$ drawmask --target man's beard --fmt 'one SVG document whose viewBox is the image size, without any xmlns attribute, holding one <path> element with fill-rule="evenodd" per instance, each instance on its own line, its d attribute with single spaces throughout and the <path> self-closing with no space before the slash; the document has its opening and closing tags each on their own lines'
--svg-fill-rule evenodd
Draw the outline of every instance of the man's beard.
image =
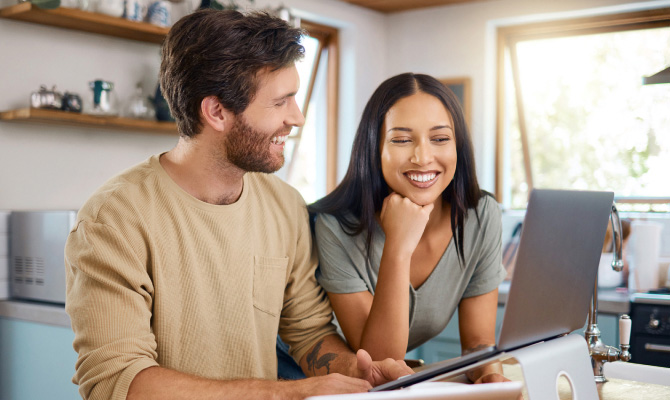
<svg viewBox="0 0 670 400">
<path fill-rule="evenodd" d="M 229 162 L 241 169 L 247 172 L 255 172 L 272 173 L 280 169 L 284 163 L 284 154 L 277 155 L 270 151 L 271 140 L 274 136 L 288 133 L 287 128 L 283 128 L 269 135 L 253 128 L 240 115 L 237 116 L 224 144 L 227 157 Z"/>
</svg>

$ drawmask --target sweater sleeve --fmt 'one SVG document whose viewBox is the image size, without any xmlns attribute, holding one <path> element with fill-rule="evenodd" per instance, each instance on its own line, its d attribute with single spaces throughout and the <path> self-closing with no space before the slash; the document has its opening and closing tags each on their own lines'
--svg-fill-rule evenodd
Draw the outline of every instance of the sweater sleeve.
<svg viewBox="0 0 670 400">
<path fill-rule="evenodd" d="M 336 329 L 332 322 L 332 309 L 323 288 L 316 281 L 315 272 L 317 265 L 316 249 L 313 245 L 306 207 L 303 202 L 300 208 L 298 216 L 298 237 L 295 257 L 293 262 L 292 271 L 288 279 L 284 297 L 284 304 L 281 315 L 279 333 L 283 341 L 290 346 L 289 354 L 299 363 L 305 353 L 324 337 L 336 333 Z"/>
<path fill-rule="evenodd" d="M 73 346 L 78 355 L 73 383 L 79 384 L 80 395 L 85 399 L 125 399 L 130 385 L 137 373 L 146 368 L 157 365 L 156 341 L 151 327 L 153 284 L 146 267 L 122 235 L 111 227 L 100 223 L 81 221 L 69 235 L 65 250 L 66 278 L 67 285 L 66 310 L 70 317 L 75 337 Z"/>
</svg>

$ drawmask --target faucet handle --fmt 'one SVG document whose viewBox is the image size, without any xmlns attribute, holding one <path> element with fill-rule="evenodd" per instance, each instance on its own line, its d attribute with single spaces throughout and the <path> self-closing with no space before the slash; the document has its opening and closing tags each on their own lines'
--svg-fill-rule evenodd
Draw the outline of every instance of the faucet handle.
<svg viewBox="0 0 670 400">
<path fill-rule="evenodd" d="M 621 351 L 619 355 L 619 361 L 629 361 L 632 357 L 631 353 L 629 352 L 630 348 L 630 337 L 631 331 L 632 321 L 628 315 L 625 314 L 620 317 L 619 323 L 619 327 L 620 347 Z"/>
<path fill-rule="evenodd" d="M 619 324 L 619 329 L 620 345 L 630 345 L 630 338 L 632 321 L 628 315 L 625 314 L 620 317 Z"/>
<path fill-rule="evenodd" d="M 620 317 L 619 324 L 619 330 L 620 346 L 626 346 L 630 345 L 630 337 L 631 331 L 632 321 L 628 315 L 625 314 Z"/>
</svg>

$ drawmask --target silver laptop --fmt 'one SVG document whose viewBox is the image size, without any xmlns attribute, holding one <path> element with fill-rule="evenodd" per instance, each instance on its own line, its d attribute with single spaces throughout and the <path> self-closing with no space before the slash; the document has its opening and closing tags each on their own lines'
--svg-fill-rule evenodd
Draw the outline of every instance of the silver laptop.
<svg viewBox="0 0 670 400">
<path fill-rule="evenodd" d="M 415 384 L 475 363 L 500 353 L 557 337 L 583 327 L 585 322 L 592 296 L 603 243 L 614 197 L 612 192 L 553 190 L 532 190 L 522 230 L 516 262 L 501 329 L 496 345 L 458 358 L 437 363 L 418 373 L 375 387 L 371 391 L 393 390 Z"/>
</svg>

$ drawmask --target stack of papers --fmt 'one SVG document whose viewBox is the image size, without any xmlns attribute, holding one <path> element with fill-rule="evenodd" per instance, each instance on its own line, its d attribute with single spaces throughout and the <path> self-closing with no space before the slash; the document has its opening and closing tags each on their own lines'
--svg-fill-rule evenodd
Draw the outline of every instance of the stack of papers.
<svg viewBox="0 0 670 400">
<path fill-rule="evenodd" d="M 316 396 L 310 397 L 306 400 L 412 400 L 416 399 L 425 400 L 438 400 L 442 399 L 453 400 L 517 400 L 523 389 L 523 383 L 516 381 L 473 385 L 450 382 L 422 382 L 404 389 L 392 391 L 351 394 L 338 395 Z"/>
</svg>

